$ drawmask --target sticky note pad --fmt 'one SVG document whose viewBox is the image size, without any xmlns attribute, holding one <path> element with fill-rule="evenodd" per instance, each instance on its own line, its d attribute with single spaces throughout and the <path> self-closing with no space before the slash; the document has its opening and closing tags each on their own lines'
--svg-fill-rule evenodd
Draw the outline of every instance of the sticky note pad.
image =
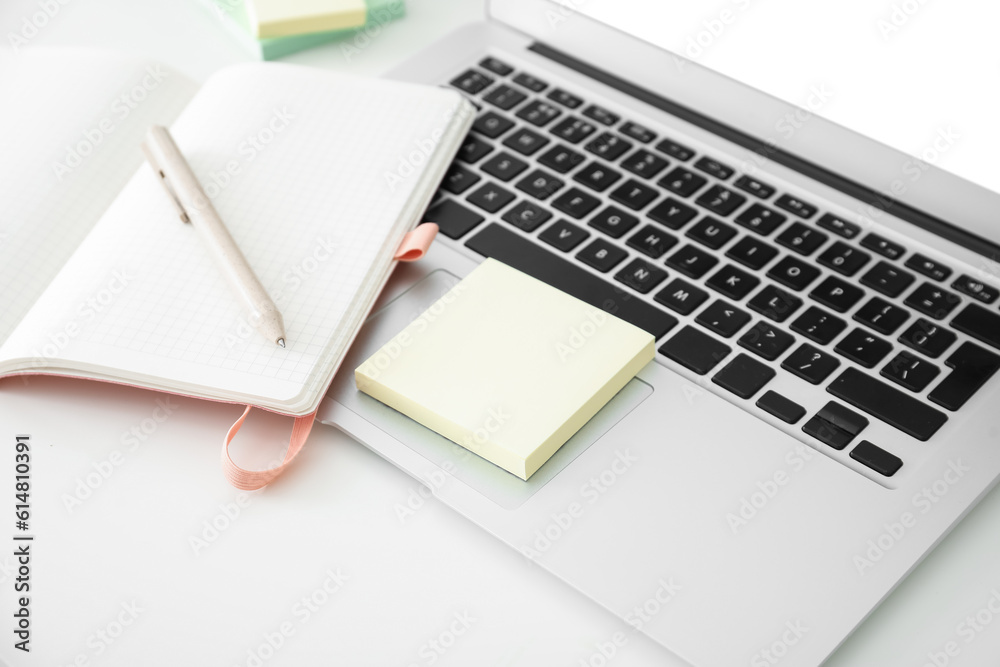
<svg viewBox="0 0 1000 667">
<path fill-rule="evenodd" d="M 367 9 L 364 0 L 247 0 L 248 13 L 257 38 L 270 38 L 344 29 L 365 25 Z"/>
<path fill-rule="evenodd" d="M 488 259 L 357 368 L 354 374 L 358 389 L 526 481 L 538 469 L 654 356 L 654 339 L 649 333 L 493 259 Z"/>
</svg>

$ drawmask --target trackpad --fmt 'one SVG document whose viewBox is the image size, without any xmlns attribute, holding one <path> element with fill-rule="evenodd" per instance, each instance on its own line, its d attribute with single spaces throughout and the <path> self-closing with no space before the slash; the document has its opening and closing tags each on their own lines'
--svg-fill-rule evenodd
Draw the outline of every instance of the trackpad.
<svg viewBox="0 0 1000 667">
<path fill-rule="evenodd" d="M 353 370 L 422 313 L 458 282 L 460 278 L 440 269 L 422 279 L 389 304 L 371 316 L 364 326 L 331 386 L 328 396 L 375 425 L 384 433 L 409 447 L 461 481 L 508 510 L 517 508 L 591 445 L 608 432 L 652 392 L 652 388 L 641 380 L 633 379 L 526 481 L 502 469 L 376 400 L 358 391 L 354 383 Z M 378 442 L 366 443 L 378 453 Z"/>
</svg>

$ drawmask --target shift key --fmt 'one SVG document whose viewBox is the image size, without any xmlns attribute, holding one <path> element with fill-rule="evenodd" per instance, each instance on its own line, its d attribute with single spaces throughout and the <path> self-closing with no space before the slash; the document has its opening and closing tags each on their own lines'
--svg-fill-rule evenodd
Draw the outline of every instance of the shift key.
<svg viewBox="0 0 1000 667">
<path fill-rule="evenodd" d="M 847 368 L 827 388 L 828 392 L 921 441 L 927 441 L 947 420 L 947 415 L 889 385 L 854 368 Z"/>
</svg>

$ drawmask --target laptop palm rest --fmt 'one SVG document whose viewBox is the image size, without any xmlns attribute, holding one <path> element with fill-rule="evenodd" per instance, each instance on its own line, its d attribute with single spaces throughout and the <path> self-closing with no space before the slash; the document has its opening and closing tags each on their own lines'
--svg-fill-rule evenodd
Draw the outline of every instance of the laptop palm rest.
<svg viewBox="0 0 1000 667">
<path fill-rule="evenodd" d="M 460 278 L 444 270 L 437 270 L 424 277 L 367 320 L 330 388 L 327 396 L 377 426 L 382 432 L 404 444 L 454 477 L 506 509 L 516 509 L 590 446 L 610 431 L 654 391 L 650 385 L 634 378 L 569 440 L 528 480 L 524 481 L 376 400 L 358 391 L 354 383 L 353 370 L 457 283 Z"/>
</svg>

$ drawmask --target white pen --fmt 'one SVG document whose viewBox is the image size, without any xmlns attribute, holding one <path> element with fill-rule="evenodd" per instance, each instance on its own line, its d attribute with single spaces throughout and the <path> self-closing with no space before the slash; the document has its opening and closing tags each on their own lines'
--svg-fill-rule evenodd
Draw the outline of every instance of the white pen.
<svg viewBox="0 0 1000 667">
<path fill-rule="evenodd" d="M 285 348 L 285 333 L 281 314 L 250 266 L 229 232 L 166 128 L 161 126 L 151 126 L 142 145 L 143 152 L 178 209 L 181 220 L 192 224 L 202 238 L 214 258 L 234 289 L 250 311 L 250 320 L 262 334 L 280 346 Z"/>
</svg>

